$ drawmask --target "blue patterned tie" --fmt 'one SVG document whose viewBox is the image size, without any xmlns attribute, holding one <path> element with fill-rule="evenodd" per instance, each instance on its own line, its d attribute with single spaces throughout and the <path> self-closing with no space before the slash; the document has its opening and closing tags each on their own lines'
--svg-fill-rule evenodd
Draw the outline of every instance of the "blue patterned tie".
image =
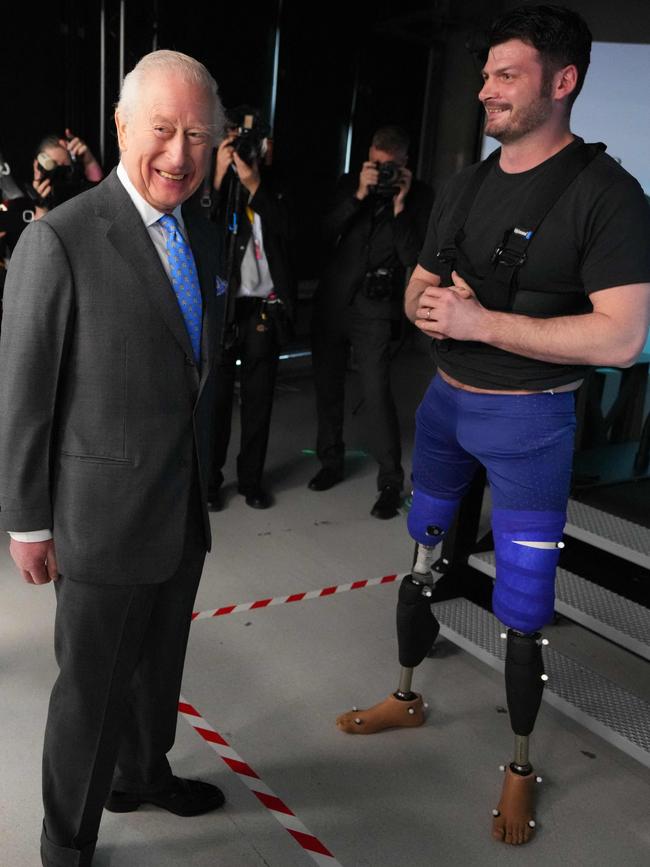
<svg viewBox="0 0 650 867">
<path fill-rule="evenodd" d="M 165 235 L 166 250 L 170 267 L 171 282 L 179 304 L 191 342 L 194 356 L 196 362 L 200 362 L 200 350 L 202 319 L 202 299 L 196 267 L 191 249 L 189 245 L 182 236 L 177 219 L 171 215 L 165 215 L 158 221 L 163 228 Z"/>
</svg>

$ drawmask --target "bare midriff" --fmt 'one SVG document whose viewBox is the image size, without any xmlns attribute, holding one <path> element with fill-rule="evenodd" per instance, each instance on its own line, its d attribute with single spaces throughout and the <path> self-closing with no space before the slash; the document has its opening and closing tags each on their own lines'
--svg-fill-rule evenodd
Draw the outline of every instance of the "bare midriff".
<svg viewBox="0 0 650 867">
<path fill-rule="evenodd" d="M 577 380 L 551 389 L 535 390 L 508 390 L 486 389 L 468 385 L 457 380 L 443 371 L 439 369 L 438 372 L 442 379 L 453 387 L 469 392 L 487 394 L 497 394 L 522 395 L 546 393 L 554 394 L 574 391 L 582 385 L 583 380 Z"/>
</svg>

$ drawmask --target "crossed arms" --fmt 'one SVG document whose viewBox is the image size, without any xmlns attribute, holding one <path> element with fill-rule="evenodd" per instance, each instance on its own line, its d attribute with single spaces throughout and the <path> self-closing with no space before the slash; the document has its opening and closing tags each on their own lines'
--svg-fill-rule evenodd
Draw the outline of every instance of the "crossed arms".
<svg viewBox="0 0 650 867">
<path fill-rule="evenodd" d="M 453 286 L 441 288 L 439 276 L 417 265 L 405 292 L 405 314 L 422 332 L 435 339 L 453 338 L 458 340 L 479 341 L 516 354 L 539 360 L 561 364 L 607 365 L 618 367 L 632 367 L 644 345 L 650 323 L 650 283 L 637 283 L 603 289 L 589 295 L 594 310 L 587 314 L 540 319 L 518 314 L 488 310 L 479 303 L 472 289 L 455 271 L 452 275 Z"/>
</svg>

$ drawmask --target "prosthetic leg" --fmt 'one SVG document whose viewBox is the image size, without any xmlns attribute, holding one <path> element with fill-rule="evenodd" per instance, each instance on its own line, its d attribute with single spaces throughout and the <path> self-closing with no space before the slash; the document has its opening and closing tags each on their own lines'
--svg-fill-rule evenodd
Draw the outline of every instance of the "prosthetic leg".
<svg viewBox="0 0 650 867">
<path fill-rule="evenodd" d="M 414 491 L 412 507 L 408 519 L 409 532 L 417 543 L 415 563 L 410 574 L 403 579 L 399 592 L 396 617 L 399 659 L 401 671 L 397 690 L 379 703 L 365 710 L 354 708 L 338 717 L 336 722 L 339 729 L 350 734 L 369 734 L 393 727 L 417 727 L 424 722 L 426 706 L 421 695 L 411 690 L 413 669 L 422 662 L 434 643 L 439 631 L 439 624 L 431 610 L 430 603 L 437 575 L 433 569 L 437 546 L 451 524 L 459 501 L 440 500 L 418 491 Z"/>
<path fill-rule="evenodd" d="M 492 835 L 496 840 L 518 845 L 529 841 L 535 827 L 533 815 L 534 795 L 533 790 L 536 782 L 541 782 L 541 777 L 535 777 L 529 758 L 529 737 L 532 732 L 540 705 L 545 678 L 540 645 L 549 643 L 538 633 L 526 635 L 512 629 L 501 635 L 507 642 L 505 673 L 506 694 L 512 729 L 515 735 L 514 759 L 509 766 L 500 766 L 505 775 L 500 801 L 493 813 Z"/>
<path fill-rule="evenodd" d="M 508 766 L 500 766 L 505 775 L 499 804 L 493 811 L 492 835 L 497 840 L 516 845 L 528 842 L 535 828 L 534 811 L 534 786 L 541 778 L 535 776 L 529 757 L 529 738 L 533 730 L 541 702 L 544 684 L 547 679 L 542 661 L 542 646 L 548 644 L 538 630 L 552 619 L 554 608 L 554 581 L 565 518 L 564 513 L 551 511 L 523 512 L 495 509 L 492 518 L 497 564 L 497 582 L 493 597 L 493 608 L 497 617 L 510 627 L 501 637 L 507 641 L 505 672 L 506 695 L 512 729 L 515 736 L 514 759 Z"/>
<path fill-rule="evenodd" d="M 512 844 L 527 843 L 536 824 L 533 815 L 534 785 L 542 779 L 535 776 L 529 757 L 529 741 L 539 709 L 545 680 L 541 649 L 547 642 L 538 631 L 552 619 L 554 608 L 554 582 L 565 519 L 565 512 L 494 509 L 492 519 L 497 565 L 497 581 L 493 597 L 493 612 L 509 629 L 501 635 L 507 642 L 505 673 L 506 695 L 515 742 L 514 760 L 501 768 L 505 775 L 500 801 L 493 811 L 492 835 L 495 839 Z M 423 724 L 425 707 L 420 695 L 411 691 L 413 670 L 423 660 L 438 634 L 439 625 L 431 611 L 430 601 L 437 576 L 433 567 L 436 546 L 451 525 L 458 502 L 434 498 L 416 490 L 408 520 L 409 532 L 417 543 L 416 561 L 411 574 L 405 577 L 400 587 L 397 611 L 397 632 L 401 673 L 397 690 L 383 701 L 366 710 L 354 709 L 337 718 L 337 725 L 343 731 L 354 734 L 370 734 L 391 727 L 417 726 Z"/>
</svg>

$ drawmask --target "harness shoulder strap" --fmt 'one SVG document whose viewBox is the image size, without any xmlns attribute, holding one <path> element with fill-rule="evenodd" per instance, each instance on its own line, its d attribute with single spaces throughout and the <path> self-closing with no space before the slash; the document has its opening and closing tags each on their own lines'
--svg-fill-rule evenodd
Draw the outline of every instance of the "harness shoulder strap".
<svg viewBox="0 0 650 867">
<path fill-rule="evenodd" d="M 453 270 L 457 254 L 457 248 L 463 238 L 463 228 L 470 213 L 475 199 L 490 170 L 500 157 L 501 149 L 499 148 L 480 163 L 463 190 L 457 202 L 444 237 L 437 254 L 437 258 L 440 264 L 440 274 L 443 285 L 449 285 L 451 281 L 451 271 Z"/>
<path fill-rule="evenodd" d="M 535 194 L 535 200 L 528 203 L 528 207 L 522 216 L 519 225 L 523 227 L 528 227 L 534 234 L 559 198 L 594 158 L 606 150 L 606 145 L 601 142 L 588 144 L 583 142 L 577 147 L 559 155 L 557 162 L 550 173 L 545 173 L 543 186 Z"/>
<path fill-rule="evenodd" d="M 583 143 L 560 154 L 546 172 L 541 176 L 533 195 L 529 196 L 518 224 L 506 230 L 502 242 L 496 249 L 492 258 L 494 269 L 485 279 L 481 288 L 481 302 L 494 309 L 511 310 L 515 299 L 517 273 L 526 260 L 528 247 L 545 218 L 565 191 L 596 156 L 604 151 L 606 146 L 602 143 L 587 144 Z"/>
</svg>

